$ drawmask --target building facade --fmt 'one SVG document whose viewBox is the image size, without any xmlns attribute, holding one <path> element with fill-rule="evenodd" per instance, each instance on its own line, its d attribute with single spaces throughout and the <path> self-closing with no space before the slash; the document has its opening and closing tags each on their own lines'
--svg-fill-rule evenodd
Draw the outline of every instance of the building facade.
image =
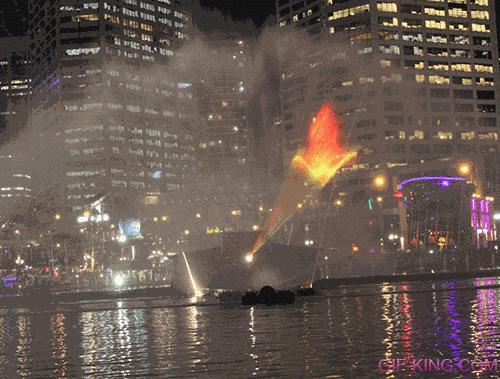
<svg viewBox="0 0 500 379">
<path fill-rule="evenodd" d="M 364 150 L 363 167 L 374 167 L 404 165 L 453 156 L 477 160 L 478 165 L 484 164 L 484 158 L 498 151 L 498 97 L 497 93 L 498 57 L 494 1 L 485 0 L 413 1 L 282 1 L 277 1 L 278 24 L 282 27 L 296 25 L 305 28 L 318 39 L 318 46 L 337 46 L 337 49 L 327 49 L 308 62 L 306 68 L 298 62 L 285 62 L 282 74 L 282 106 L 284 130 L 293 151 L 315 107 L 324 100 L 332 100 L 344 121 L 351 144 L 361 146 Z"/>
<path fill-rule="evenodd" d="M 299 41 L 295 47 L 296 54 L 282 60 L 281 81 L 282 124 L 288 162 L 301 142 L 310 119 L 323 101 L 330 100 L 343 120 L 345 141 L 358 148 L 360 153 L 353 165 L 344 169 L 333 186 L 325 188 L 330 209 L 368 204 L 370 197 L 376 207 L 385 207 L 385 201 L 393 196 L 392 178 L 403 177 L 409 173 L 422 171 L 420 165 L 426 165 L 425 170 L 439 172 L 443 175 L 457 175 L 463 162 L 474 172 L 465 174 L 475 186 L 478 196 L 496 196 L 500 188 L 496 159 L 500 147 L 498 131 L 498 53 L 494 2 L 486 0 L 400 1 L 296 1 L 278 0 L 277 5 L 277 23 L 284 30 L 297 28 L 307 31 L 309 44 Z M 372 220 L 369 233 L 375 236 L 390 229 L 396 208 L 388 204 L 385 225 L 375 227 L 377 220 Z M 382 184 L 379 189 L 373 182 L 378 177 Z"/>
<path fill-rule="evenodd" d="M 187 176 L 192 173 L 194 144 L 190 116 L 192 99 L 191 84 L 171 67 L 179 49 L 187 40 L 191 21 L 187 12 L 179 2 L 174 0 L 150 1 L 127 0 L 111 1 L 30 1 L 30 27 L 32 31 L 31 64 L 34 92 L 33 101 L 35 105 L 31 122 L 47 139 L 55 138 L 62 157 L 57 163 L 58 172 L 66 188 L 65 210 L 75 215 L 75 220 L 95 199 L 107 194 L 108 208 L 113 208 L 116 217 L 141 216 L 143 206 L 153 206 L 149 213 L 152 221 L 156 214 L 165 214 L 167 203 L 161 196 L 169 193 L 168 207 L 182 190 Z"/>
<path fill-rule="evenodd" d="M 31 83 L 29 73 L 29 39 L 25 37 L 4 37 L 0 39 L 0 144 L 5 137 L 1 134 L 6 132 L 9 125 L 14 129 L 22 127 L 27 121 L 26 112 L 18 112 L 16 107 L 24 105 L 31 92 Z M 11 130 L 13 134 L 16 130 Z"/>
</svg>

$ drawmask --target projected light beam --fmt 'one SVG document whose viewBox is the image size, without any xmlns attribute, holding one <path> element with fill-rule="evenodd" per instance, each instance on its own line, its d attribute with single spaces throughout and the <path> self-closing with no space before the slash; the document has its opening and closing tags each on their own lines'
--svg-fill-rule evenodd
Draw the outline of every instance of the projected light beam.
<svg viewBox="0 0 500 379">
<path fill-rule="evenodd" d="M 340 136 L 342 126 L 330 103 L 326 102 L 321 107 L 309 127 L 307 135 L 307 143 L 305 149 L 299 150 L 293 159 L 289 173 L 281 188 L 270 216 L 265 227 L 261 232 L 250 254 L 255 255 L 261 248 L 276 232 L 297 210 L 299 205 L 306 196 L 320 190 L 336 175 L 338 171 L 356 156 L 356 151 L 346 149 L 341 145 Z"/>
<path fill-rule="evenodd" d="M 193 291 L 194 296 L 197 297 L 201 297 L 203 294 L 194 278 L 189 264 L 186 255 L 184 251 L 182 251 L 182 253 L 186 266 L 189 278 Z"/>
</svg>

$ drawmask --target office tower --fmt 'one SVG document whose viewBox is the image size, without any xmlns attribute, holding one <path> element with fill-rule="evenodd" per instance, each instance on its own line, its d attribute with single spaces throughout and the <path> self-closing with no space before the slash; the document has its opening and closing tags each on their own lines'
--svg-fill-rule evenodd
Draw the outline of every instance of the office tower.
<svg viewBox="0 0 500 379">
<path fill-rule="evenodd" d="M 485 0 L 477 1 L 397 1 L 391 2 L 369 1 L 357 2 L 277 1 L 278 22 L 280 26 L 295 24 L 308 28 L 313 33 L 335 37 L 341 36 L 348 42 L 356 42 L 357 52 L 371 68 L 377 66 L 377 70 L 368 69 L 369 76 L 360 76 L 351 83 L 347 81 L 337 83 L 341 91 L 348 87 L 346 96 L 333 98 L 334 103 L 344 115 L 346 126 L 353 129 L 357 142 L 378 148 L 386 160 L 393 160 L 399 163 L 415 158 L 444 155 L 494 152 L 498 148 L 496 78 L 498 73 L 497 62 L 495 11 L 493 2 Z M 362 116 L 356 114 L 356 123 L 351 125 L 344 111 L 355 107 L 375 105 L 372 109 L 357 109 Z M 402 86 L 416 86 L 411 103 L 401 98 Z M 296 99 L 287 96 L 288 91 L 282 91 L 283 108 Z M 295 76 L 283 79 L 283 84 L 290 86 L 288 82 L 299 81 Z M 319 69 L 307 72 L 308 76 L 322 76 Z M 283 121 L 294 125 L 297 120 L 293 116 Z"/>
<path fill-rule="evenodd" d="M 283 59 L 281 82 L 282 123 L 289 160 L 303 138 L 306 126 L 321 103 L 326 100 L 332 101 L 343 121 L 350 145 L 359 147 L 361 154 L 352 166 L 347 168 L 337 180 L 332 198 L 341 207 L 356 204 L 366 204 L 367 200 L 380 198 L 380 204 L 397 189 L 397 184 L 403 179 L 421 174 L 463 175 L 476 184 L 477 191 L 482 195 L 499 195 L 500 184 L 494 162 L 499 152 L 498 129 L 498 47 L 495 16 L 495 2 L 490 0 L 387 1 L 309 1 L 277 0 L 277 22 L 280 27 L 293 29 L 294 25 L 310 33 L 310 44 L 297 45 L 294 58 L 302 53 L 305 59 Z M 385 177 L 384 193 L 378 193 L 372 181 L 377 174 Z M 396 205 L 387 205 L 386 220 L 385 224 L 390 225 Z M 463 162 L 470 162 L 471 172 L 459 172 Z"/>
<path fill-rule="evenodd" d="M 251 130 L 246 116 L 248 107 L 247 73 L 250 68 L 251 60 L 248 42 L 243 40 L 240 36 L 232 34 L 218 34 L 211 37 L 207 47 L 209 62 L 218 62 L 216 67 L 201 78 L 200 82 L 196 84 L 196 98 L 200 119 L 200 129 L 197 137 L 199 162 L 205 185 L 200 196 L 200 208 L 213 210 L 205 218 L 212 216 L 213 220 L 207 219 L 207 228 L 212 229 L 217 227 L 222 230 L 239 229 L 248 212 L 247 208 L 251 203 Z"/>
<path fill-rule="evenodd" d="M 31 126 L 39 130 L 45 141 L 51 141 L 58 160 L 48 158 L 58 172 L 51 171 L 55 182 L 64 183 L 66 195 L 63 204 L 77 219 L 94 201 L 106 195 L 107 210 L 113 222 L 125 217 L 141 217 L 142 222 L 152 222 L 157 215 L 166 213 L 182 192 L 186 179 L 193 171 L 193 135 L 190 109 L 192 101 L 191 83 L 172 67 L 180 48 L 187 41 L 191 20 L 180 2 L 175 0 L 141 1 L 136 0 L 92 1 L 30 1 L 31 59 L 35 109 L 32 114 Z"/>
<path fill-rule="evenodd" d="M 8 137 L 1 135 L 7 131 L 7 128 L 10 124 L 12 135 L 26 123 L 26 108 L 16 109 L 16 106 L 24 106 L 31 91 L 31 87 L 29 75 L 29 39 L 25 37 L 4 37 L 0 39 L 0 145 Z"/>
</svg>

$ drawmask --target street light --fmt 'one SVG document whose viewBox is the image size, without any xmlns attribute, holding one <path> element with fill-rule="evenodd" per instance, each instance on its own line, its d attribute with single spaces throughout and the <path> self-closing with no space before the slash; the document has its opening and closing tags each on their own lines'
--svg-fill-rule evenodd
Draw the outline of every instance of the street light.
<svg viewBox="0 0 500 379">
<path fill-rule="evenodd" d="M 61 215 L 57 213 L 55 215 L 55 220 L 60 220 L 61 219 Z"/>
<path fill-rule="evenodd" d="M 382 175 L 378 175 L 374 178 L 373 182 L 374 186 L 378 189 L 382 189 L 385 187 L 386 183 L 386 178 Z"/>
<path fill-rule="evenodd" d="M 471 172 L 471 164 L 467 162 L 461 162 L 458 167 L 458 171 L 461 175 L 465 176 L 470 174 Z"/>
</svg>

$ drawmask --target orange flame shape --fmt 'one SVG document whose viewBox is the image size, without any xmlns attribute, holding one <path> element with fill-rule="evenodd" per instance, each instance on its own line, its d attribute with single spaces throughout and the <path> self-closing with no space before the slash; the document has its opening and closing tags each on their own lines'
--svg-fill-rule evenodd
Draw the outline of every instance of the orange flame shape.
<svg viewBox="0 0 500 379">
<path fill-rule="evenodd" d="M 282 186 L 274 205 L 273 210 L 267 221 L 266 227 L 261 232 L 250 254 L 254 255 L 297 210 L 298 206 L 310 192 L 323 188 L 336 174 L 342 167 L 356 156 L 356 151 L 350 151 L 341 146 L 340 138 L 341 130 L 341 123 L 329 102 L 325 102 L 321 107 L 308 129 L 306 148 L 299 150 L 292 160 L 291 170 Z M 314 186 L 304 185 L 307 180 L 314 184 Z"/>
<path fill-rule="evenodd" d="M 292 163 L 292 167 L 303 172 L 311 181 L 321 188 L 335 175 L 337 171 L 355 156 L 357 152 L 349 152 L 341 146 L 340 141 L 341 124 L 331 104 L 327 102 L 323 104 L 310 126 L 308 132 L 306 149 L 299 151 L 293 159 Z"/>
</svg>

